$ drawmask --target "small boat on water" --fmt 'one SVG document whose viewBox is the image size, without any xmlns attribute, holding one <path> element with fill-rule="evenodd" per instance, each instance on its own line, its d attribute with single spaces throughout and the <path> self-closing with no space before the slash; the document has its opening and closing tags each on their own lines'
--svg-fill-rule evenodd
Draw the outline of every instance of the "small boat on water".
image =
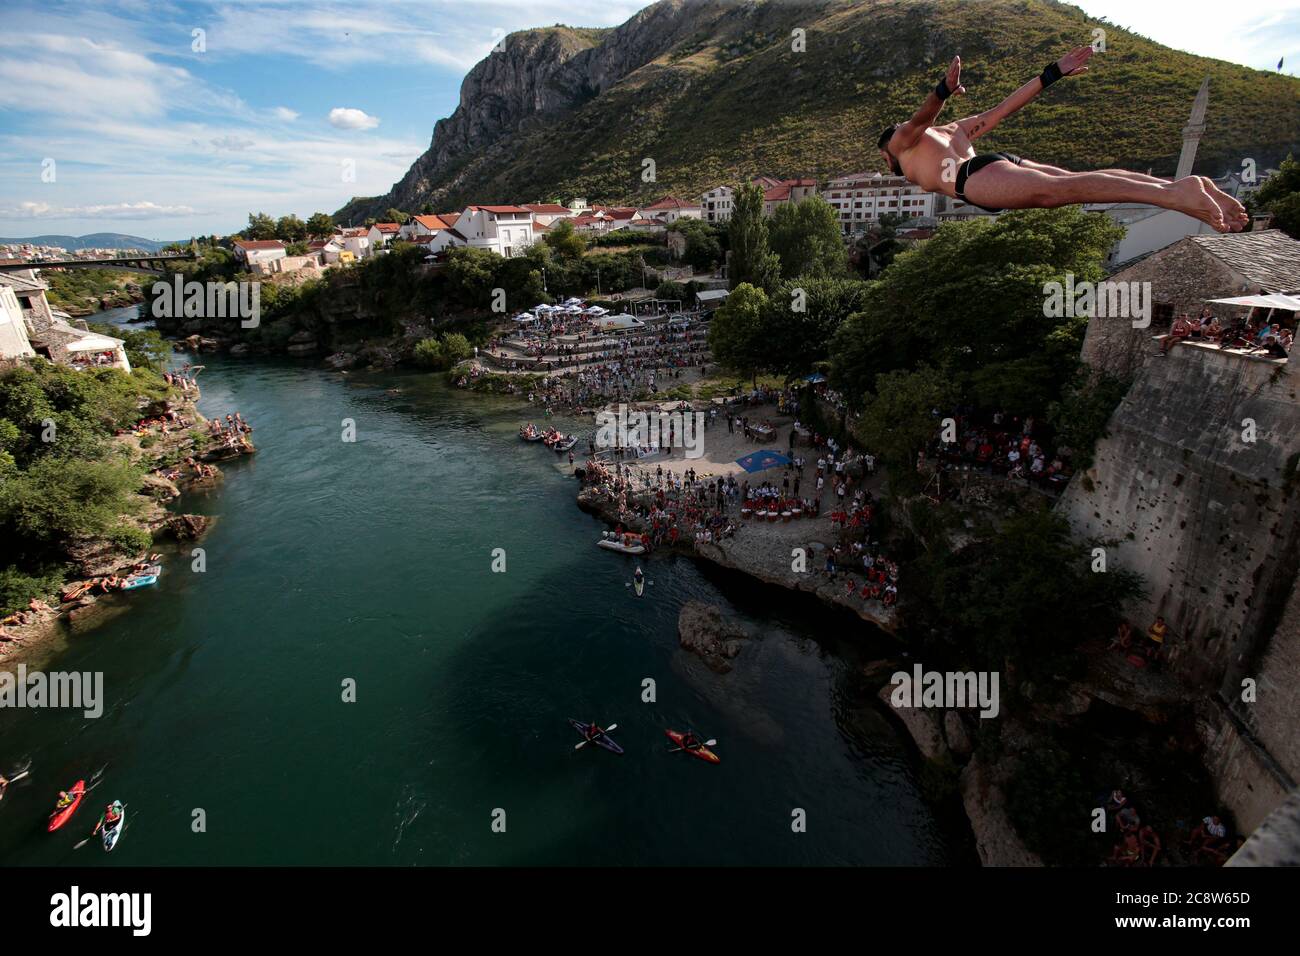
<svg viewBox="0 0 1300 956">
<path fill-rule="evenodd" d="M 543 439 L 543 434 L 534 423 L 529 423 L 522 426 L 519 431 L 519 436 L 522 440 L 532 442 L 538 441 Z"/>
<path fill-rule="evenodd" d="M 602 539 L 596 543 L 599 547 L 620 553 L 635 555 L 645 554 L 646 550 L 645 546 L 635 534 L 625 533 L 621 535 L 606 531 L 602 533 Z"/>
<path fill-rule="evenodd" d="M 122 583 L 121 590 L 129 590 L 152 585 L 156 583 L 162 570 L 161 566 L 153 565 L 133 574 Z"/>
<path fill-rule="evenodd" d="M 569 451 L 577 444 L 578 440 L 577 436 L 573 435 L 565 436 L 561 435 L 550 447 L 557 453 L 563 453 Z"/>
</svg>

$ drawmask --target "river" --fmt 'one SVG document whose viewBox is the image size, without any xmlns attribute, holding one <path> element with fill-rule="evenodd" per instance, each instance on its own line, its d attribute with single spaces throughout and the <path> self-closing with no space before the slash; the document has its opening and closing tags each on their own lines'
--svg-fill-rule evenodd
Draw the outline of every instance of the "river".
<svg viewBox="0 0 1300 956">
<path fill-rule="evenodd" d="M 228 465 L 219 488 L 183 499 L 179 507 L 219 518 L 202 542 L 207 569 L 196 573 L 188 546 L 167 549 L 161 583 L 120 599 L 130 610 L 58 644 L 50 668 L 104 673 L 104 715 L 28 710 L 3 713 L 1 767 L 30 759 L 33 772 L 0 802 L 0 859 L 9 864 L 783 864 L 934 865 L 961 860 L 923 800 L 901 735 L 863 688 L 861 666 L 891 649 L 852 617 L 675 556 L 649 560 L 644 598 L 631 592 L 632 560 L 593 547 L 602 526 L 574 506 L 575 482 L 553 452 L 518 440 L 519 402 L 460 394 L 435 376 L 401 372 L 338 374 L 308 365 L 203 357 L 201 408 L 209 415 L 238 410 L 255 426 L 256 455 Z M 689 598 L 721 604 L 755 632 L 730 674 L 716 676 L 676 647 L 676 613 Z M 102 767 L 102 782 L 66 830 L 48 836 L 42 824 L 58 789 Z M 74 846 L 113 797 L 127 803 L 128 829 L 114 854 Z M 688 726 L 718 740 L 719 766 L 668 752 L 664 729 Z M 567 716 L 616 723 L 625 756 L 576 746 Z M 505 550 L 506 573 L 492 572 L 492 551 Z M 806 833 L 791 830 L 795 810 L 806 813 Z M 355 681 L 356 702 L 343 702 L 344 682 Z M 355 423 L 356 441 L 341 440 L 347 419 Z M 642 702 L 646 680 L 654 681 L 655 702 Z"/>
</svg>

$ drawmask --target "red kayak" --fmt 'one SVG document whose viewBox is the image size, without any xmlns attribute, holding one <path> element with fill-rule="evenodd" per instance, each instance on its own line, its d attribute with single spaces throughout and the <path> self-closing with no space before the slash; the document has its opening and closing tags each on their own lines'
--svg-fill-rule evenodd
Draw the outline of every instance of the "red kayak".
<svg viewBox="0 0 1300 956">
<path fill-rule="evenodd" d="M 53 832 L 65 825 L 78 808 L 86 791 L 85 780 L 78 780 L 68 792 L 73 798 L 72 802 L 67 806 L 61 809 L 56 809 L 49 819 L 48 832 Z"/>
<path fill-rule="evenodd" d="M 720 758 L 712 751 L 701 744 L 696 748 L 687 748 L 683 747 L 683 742 L 686 736 L 679 732 L 671 730 L 666 730 L 665 733 L 677 746 L 686 752 L 698 758 L 714 764 L 720 763 Z"/>
</svg>

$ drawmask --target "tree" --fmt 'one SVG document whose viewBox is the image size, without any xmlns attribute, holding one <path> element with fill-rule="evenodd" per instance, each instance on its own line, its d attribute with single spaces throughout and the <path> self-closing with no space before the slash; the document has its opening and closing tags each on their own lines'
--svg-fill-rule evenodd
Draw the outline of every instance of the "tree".
<svg viewBox="0 0 1300 956">
<path fill-rule="evenodd" d="M 496 286 L 496 275 L 497 261 L 501 258 L 489 250 L 469 247 L 459 247 L 449 250 L 444 275 L 446 280 L 448 297 L 468 307 L 485 310 L 490 309 L 492 291 Z"/>
<path fill-rule="evenodd" d="M 449 366 L 454 366 L 472 355 L 472 347 L 466 336 L 460 333 L 452 332 L 444 335 L 442 342 L 443 353 L 448 362 Z"/>
<path fill-rule="evenodd" d="M 385 221 L 401 225 L 406 223 L 411 218 L 408 214 L 394 207 L 390 207 L 385 213 Z"/>
<path fill-rule="evenodd" d="M 745 283 L 766 290 L 775 288 L 781 273 L 781 261 L 769 248 L 768 228 L 763 216 L 763 190 L 754 184 L 745 184 L 734 193 L 733 212 L 728 231 L 731 254 L 729 265 L 730 284 L 733 290 Z"/>
<path fill-rule="evenodd" d="M 586 249 L 586 239 L 576 231 L 572 223 L 565 219 L 561 219 L 550 227 L 544 234 L 544 243 L 562 259 L 578 259 L 582 257 Z"/>
<path fill-rule="evenodd" d="M 770 245 L 780 260 L 782 278 L 789 279 L 806 276 L 816 278 L 833 278 L 843 276 L 846 270 L 847 258 L 837 212 L 823 197 L 814 195 L 796 203 L 786 202 L 777 207 L 769 227 Z"/>
<path fill-rule="evenodd" d="M 895 369 L 909 370 L 924 362 L 943 372 L 957 386 L 964 400 L 983 405 L 997 405 L 1042 414 L 1074 374 L 1087 318 L 1054 315 L 1046 306 L 1048 282 L 1064 282 L 1067 272 L 1078 282 L 1102 280 L 1105 255 L 1122 231 L 1108 220 L 1069 206 L 1063 209 L 1014 211 L 995 220 L 942 225 L 932 238 L 900 254 L 864 297 L 862 311 L 842 324 L 831 343 L 831 380 L 854 404 L 869 392 L 878 392 L 877 377 Z"/>
<path fill-rule="evenodd" d="M 854 425 L 854 434 L 889 466 L 892 483 L 905 488 L 914 481 L 916 456 L 939 432 L 939 415 L 951 407 L 958 393 L 945 374 L 927 365 L 922 365 L 914 371 L 898 370 L 881 375 L 877 380 L 877 391 L 866 402 Z"/>
<path fill-rule="evenodd" d="M 795 281 L 784 281 L 773 294 L 763 318 L 762 348 L 763 354 L 762 366 L 767 370 L 789 376 L 801 375 L 811 371 L 815 364 L 828 358 L 834 334 L 845 321 L 864 307 L 870 284 L 857 279 L 803 277 Z"/>
<path fill-rule="evenodd" d="M 713 356 L 719 363 L 740 373 L 750 375 L 755 381 L 763 359 L 763 316 L 769 305 L 769 300 L 764 290 L 748 283 L 742 283 L 733 290 L 723 306 L 715 312 L 709 326 L 708 343 Z"/>
<path fill-rule="evenodd" d="M 248 217 L 248 225 L 243 233 L 245 238 L 251 240 L 272 240 L 276 238 L 276 222 L 268 215 L 264 213 L 250 213 Z"/>
<path fill-rule="evenodd" d="M 310 216 L 305 225 L 305 235 L 310 238 L 315 239 L 325 238 L 333 234 L 335 227 L 335 221 L 328 213 L 318 212 Z"/>
<path fill-rule="evenodd" d="M 307 231 L 306 225 L 297 215 L 289 214 L 280 218 L 276 224 L 276 237 L 286 243 L 302 241 L 306 237 Z"/>
<path fill-rule="evenodd" d="M 1294 239 L 1300 239 L 1300 162 L 1289 154 L 1275 174 L 1266 180 L 1248 204 L 1252 210 L 1262 210 L 1272 213 L 1274 225 Z"/>
</svg>

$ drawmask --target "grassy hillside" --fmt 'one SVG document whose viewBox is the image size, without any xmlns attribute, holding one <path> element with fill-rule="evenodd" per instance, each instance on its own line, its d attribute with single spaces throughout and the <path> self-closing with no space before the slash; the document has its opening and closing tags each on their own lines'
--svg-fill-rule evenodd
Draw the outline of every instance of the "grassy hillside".
<svg viewBox="0 0 1300 956">
<path fill-rule="evenodd" d="M 1073 45 L 1090 42 L 1095 27 L 1106 29 L 1106 46 L 1086 76 L 1064 80 L 985 139 L 981 148 L 1013 150 L 1042 161 L 1078 168 L 1117 166 L 1172 174 L 1192 101 L 1204 76 L 1211 77 L 1209 112 L 1195 171 L 1216 176 L 1252 157 L 1263 168 L 1300 149 L 1300 81 L 1175 51 L 1049 0 L 876 0 L 850 3 L 832 1 L 802 5 L 781 2 L 721 5 L 696 34 L 574 109 L 553 114 L 457 164 L 465 177 L 437 203 L 448 208 L 481 201 L 525 201 L 558 194 L 610 201 L 647 199 L 671 192 L 686 195 L 761 172 L 788 175 L 883 169 L 873 145 L 881 127 L 909 115 L 955 53 L 962 55 L 967 96 L 955 99 L 943 116 L 947 120 L 990 107 Z M 656 161 L 657 182 L 640 181 L 644 158 Z M 790 32 L 806 30 L 806 52 L 792 52 Z"/>
</svg>

